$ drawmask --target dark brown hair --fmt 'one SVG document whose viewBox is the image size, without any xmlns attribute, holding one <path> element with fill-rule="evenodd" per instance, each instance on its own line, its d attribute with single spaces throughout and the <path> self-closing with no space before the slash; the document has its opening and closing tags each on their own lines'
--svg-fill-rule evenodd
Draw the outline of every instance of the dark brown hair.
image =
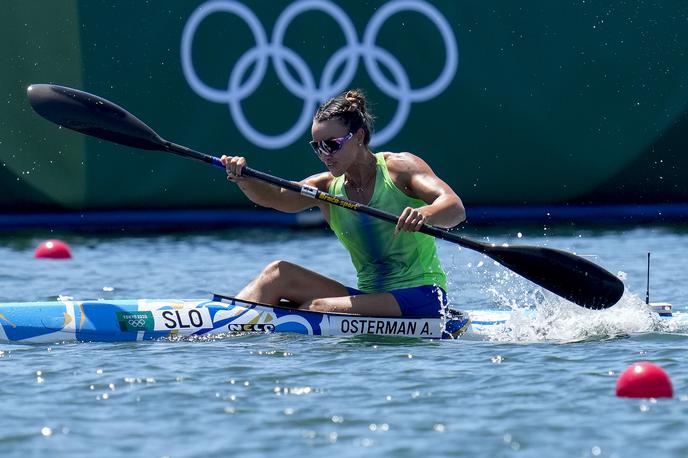
<svg viewBox="0 0 688 458">
<path fill-rule="evenodd" d="M 355 133 L 361 127 L 364 131 L 364 143 L 366 146 L 369 144 L 373 126 L 373 117 L 367 109 L 367 104 L 365 96 L 362 90 L 357 89 L 350 90 L 329 100 L 321 105 L 316 112 L 314 117 L 314 121 L 322 122 L 333 119 L 338 119 L 348 128 L 349 132 Z"/>
</svg>

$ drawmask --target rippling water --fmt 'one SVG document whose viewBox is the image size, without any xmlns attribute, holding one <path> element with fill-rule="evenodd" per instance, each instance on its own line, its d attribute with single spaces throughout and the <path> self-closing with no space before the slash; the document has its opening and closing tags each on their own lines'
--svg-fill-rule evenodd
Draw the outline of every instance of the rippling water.
<svg viewBox="0 0 688 458">
<path fill-rule="evenodd" d="M 497 242 L 541 244 L 582 253 L 623 277 L 629 291 L 618 306 L 603 312 L 588 311 L 558 300 L 479 255 L 440 241 L 440 255 L 449 273 L 452 306 L 462 309 L 512 309 L 512 329 L 484 339 L 434 342 L 382 337 L 312 338 L 296 335 L 258 335 L 211 340 L 35 345 L 0 345 L 0 396 L 3 408 L 0 423 L 0 448 L 3 456 L 268 456 L 433 456 L 688 456 L 688 371 L 685 365 L 688 330 L 667 328 L 643 307 L 647 250 L 652 252 L 652 300 L 673 302 L 675 310 L 687 311 L 688 229 L 679 227 L 605 229 L 528 227 L 476 232 L 469 235 Z M 0 236 L 0 302 L 54 299 L 60 295 L 81 298 L 205 298 L 209 291 L 234 293 L 270 260 L 283 257 L 352 285 L 354 274 L 347 255 L 328 231 L 252 230 L 162 235 L 90 235 L 26 233 Z M 620 371 L 639 359 L 659 363 L 672 377 L 676 397 L 657 401 L 616 399 L 613 389 Z M 31 253 L 41 240 L 58 236 L 72 245 L 73 261 L 34 261 Z M 539 308 L 538 318 L 521 313 L 526 308 Z"/>
</svg>

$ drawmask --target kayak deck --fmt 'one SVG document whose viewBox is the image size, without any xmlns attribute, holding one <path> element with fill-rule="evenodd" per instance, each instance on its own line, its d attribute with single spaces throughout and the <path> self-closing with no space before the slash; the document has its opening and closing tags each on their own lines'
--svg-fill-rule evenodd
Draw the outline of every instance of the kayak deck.
<svg viewBox="0 0 688 458">
<path fill-rule="evenodd" d="M 455 338 L 467 330 L 471 321 L 468 315 L 450 310 L 445 317 L 410 318 L 376 317 L 306 311 L 249 302 L 226 296 L 214 295 L 211 300 L 117 300 L 37 302 L 0 304 L 0 342 L 44 343 L 63 341 L 136 341 L 181 336 L 203 336 L 217 334 L 257 332 L 261 333 L 286 332 L 310 335 L 335 336 L 366 334 L 415 337 L 430 339 Z"/>
</svg>

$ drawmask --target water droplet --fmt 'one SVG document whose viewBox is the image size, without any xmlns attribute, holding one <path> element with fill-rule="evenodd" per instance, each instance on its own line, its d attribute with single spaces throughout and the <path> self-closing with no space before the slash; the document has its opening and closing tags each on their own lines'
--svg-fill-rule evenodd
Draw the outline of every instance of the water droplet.
<svg viewBox="0 0 688 458">
<path fill-rule="evenodd" d="M 446 429 L 444 424 L 438 423 L 433 426 L 433 430 L 437 432 L 443 433 Z"/>
</svg>

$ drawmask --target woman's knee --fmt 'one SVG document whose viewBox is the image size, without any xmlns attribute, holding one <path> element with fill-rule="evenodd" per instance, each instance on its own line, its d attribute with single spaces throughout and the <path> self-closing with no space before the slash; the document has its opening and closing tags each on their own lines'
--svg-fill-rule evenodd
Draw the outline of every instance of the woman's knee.
<svg viewBox="0 0 688 458">
<path fill-rule="evenodd" d="M 289 274 L 293 269 L 295 265 L 287 261 L 281 260 L 276 260 L 269 263 L 262 271 L 262 275 L 267 276 L 273 278 L 280 277 Z"/>
</svg>

